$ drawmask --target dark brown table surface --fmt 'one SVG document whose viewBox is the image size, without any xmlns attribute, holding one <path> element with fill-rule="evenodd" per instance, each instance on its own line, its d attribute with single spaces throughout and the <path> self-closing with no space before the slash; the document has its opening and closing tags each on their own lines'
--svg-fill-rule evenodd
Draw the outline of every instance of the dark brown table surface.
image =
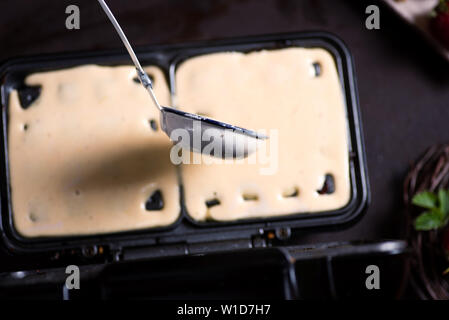
<svg viewBox="0 0 449 320">
<path fill-rule="evenodd" d="M 344 40 L 352 52 L 355 60 L 367 155 L 372 199 L 369 209 L 362 219 L 349 228 L 339 232 L 319 231 L 304 233 L 300 241 L 321 241 L 399 238 L 403 220 L 401 197 L 402 181 L 409 166 L 430 144 L 446 142 L 449 137 L 449 63 L 437 55 L 415 30 L 408 26 L 379 1 L 291 0 L 151 0 L 129 1 L 109 0 L 109 5 L 118 17 L 131 42 L 136 45 L 162 44 L 284 32 L 312 30 L 324 30 L 334 33 Z M 7 1 L 1 0 L 0 5 L 0 60 L 23 55 L 84 50 L 98 50 L 122 47 L 118 37 L 96 1 L 88 0 L 53 1 L 47 0 L 23 0 Z M 65 25 L 65 7 L 70 4 L 79 5 L 81 14 L 81 30 L 66 30 Z M 380 8 L 381 30 L 370 30 L 365 29 L 365 7 L 370 4 L 378 4 Z"/>
</svg>

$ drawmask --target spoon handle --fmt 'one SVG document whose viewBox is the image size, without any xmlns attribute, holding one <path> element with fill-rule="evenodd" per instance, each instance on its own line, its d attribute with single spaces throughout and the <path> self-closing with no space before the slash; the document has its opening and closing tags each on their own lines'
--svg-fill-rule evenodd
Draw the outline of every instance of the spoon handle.
<svg viewBox="0 0 449 320">
<path fill-rule="evenodd" d="M 125 34 L 111 11 L 107 5 L 104 0 L 97 0 L 105 12 L 120 37 L 130 56 L 137 70 L 137 73 L 141 83 L 146 88 L 153 100 L 156 106 L 160 111 L 162 108 L 159 103 L 157 99 L 153 90 L 153 86 L 151 81 L 149 77 L 142 67 L 136 55 Z"/>
</svg>

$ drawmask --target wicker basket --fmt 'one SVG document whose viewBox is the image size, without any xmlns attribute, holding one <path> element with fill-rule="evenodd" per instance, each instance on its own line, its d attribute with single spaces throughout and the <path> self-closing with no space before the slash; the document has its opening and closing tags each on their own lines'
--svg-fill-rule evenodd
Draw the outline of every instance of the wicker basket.
<svg viewBox="0 0 449 320">
<path fill-rule="evenodd" d="M 449 144 L 433 146 L 427 150 L 423 156 L 413 165 L 404 182 L 403 198 L 406 212 L 406 234 L 409 244 L 412 249 L 412 255 L 409 262 L 410 282 L 416 293 L 423 299 L 449 299 L 449 276 L 443 274 L 444 270 L 449 266 L 449 262 L 442 247 L 442 230 L 428 231 L 416 231 L 413 224 L 415 219 L 423 210 L 411 204 L 413 196 L 418 193 L 424 191 L 430 191 L 434 192 L 440 189 L 449 189 Z"/>
</svg>

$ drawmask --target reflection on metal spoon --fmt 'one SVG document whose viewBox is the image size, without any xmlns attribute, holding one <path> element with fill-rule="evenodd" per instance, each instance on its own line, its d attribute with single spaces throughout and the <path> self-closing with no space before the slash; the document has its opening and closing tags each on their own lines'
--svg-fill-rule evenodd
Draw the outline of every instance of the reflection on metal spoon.
<svg viewBox="0 0 449 320">
<path fill-rule="evenodd" d="M 162 107 L 161 114 L 161 125 L 162 129 L 170 138 L 173 142 L 178 143 L 184 148 L 216 157 L 227 158 L 243 158 L 254 152 L 261 141 L 268 138 L 264 135 L 247 129 L 220 122 L 210 118 L 167 107 Z"/>
</svg>

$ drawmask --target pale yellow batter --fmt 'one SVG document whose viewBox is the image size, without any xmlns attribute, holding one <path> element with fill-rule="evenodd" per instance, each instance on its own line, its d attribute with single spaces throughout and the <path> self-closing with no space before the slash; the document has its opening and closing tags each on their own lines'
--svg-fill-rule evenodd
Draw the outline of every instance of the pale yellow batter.
<svg viewBox="0 0 449 320">
<path fill-rule="evenodd" d="M 283 215 L 301 212 L 313 212 L 337 209 L 347 205 L 351 195 L 350 189 L 348 155 L 347 119 L 342 90 L 333 58 L 326 50 L 318 49 L 289 48 L 284 50 L 252 52 L 248 54 L 236 53 L 219 53 L 190 58 L 181 64 L 176 73 L 176 104 L 186 111 L 203 114 L 217 119 L 251 129 L 277 129 L 279 133 L 278 170 L 272 175 L 261 175 L 261 168 L 268 165 L 252 164 L 195 164 L 183 165 L 182 172 L 187 210 L 195 220 L 213 219 L 222 220 Z M 320 194 L 316 191 L 321 189 L 326 174 L 332 174 L 335 180 L 335 192 L 331 194 Z M 313 66 L 315 62 L 320 64 L 321 74 L 316 77 Z M 206 201 L 220 202 L 208 208 Z M 250 157 L 256 157 L 260 151 Z"/>
<path fill-rule="evenodd" d="M 136 74 L 135 69 L 129 66 L 117 67 L 82 66 L 76 68 L 36 74 L 27 77 L 26 83 L 30 85 L 42 85 L 42 95 L 26 110 L 20 106 L 17 92 L 13 91 L 10 96 L 8 145 L 14 225 L 20 234 L 27 237 L 94 234 L 162 226 L 173 223 L 180 215 L 179 192 L 176 171 L 169 158 L 169 151 L 172 144 L 159 127 L 159 114 L 146 90 L 132 79 Z M 169 105 L 169 91 L 162 73 L 158 68 L 150 67 L 146 69 L 154 78 L 155 92 L 162 105 Z M 145 211 L 145 201 L 157 190 L 161 190 L 164 202 L 163 210 Z M 155 132 L 150 125 L 151 120 L 155 120 L 158 127 Z"/>
</svg>

